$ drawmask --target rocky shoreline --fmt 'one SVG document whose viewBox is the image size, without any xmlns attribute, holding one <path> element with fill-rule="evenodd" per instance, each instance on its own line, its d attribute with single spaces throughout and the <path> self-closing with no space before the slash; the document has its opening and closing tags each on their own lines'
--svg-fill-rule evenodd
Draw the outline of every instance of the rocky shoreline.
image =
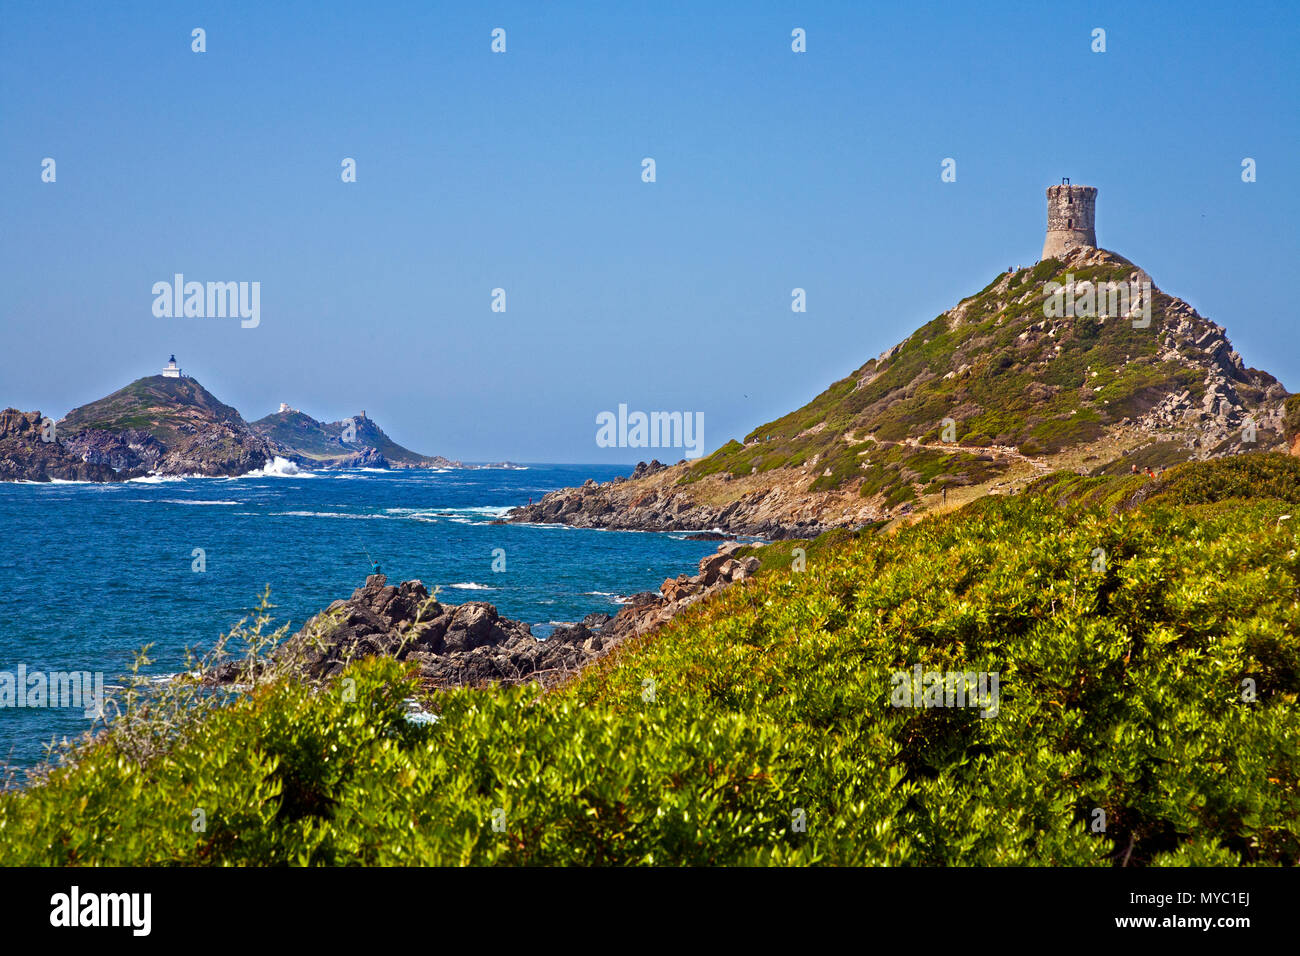
<svg viewBox="0 0 1300 956">
<path fill-rule="evenodd" d="M 118 473 L 109 464 L 84 460 L 70 451 L 57 441 L 44 441 L 42 429 L 43 417 L 39 411 L 24 412 L 11 408 L 0 411 L 0 481 L 48 482 L 52 480 L 106 482 L 123 481 L 140 473 Z"/>
<path fill-rule="evenodd" d="M 705 535 L 761 537 L 765 539 L 810 538 L 837 527 L 859 526 L 882 519 L 882 510 L 853 496 L 831 493 L 811 493 L 794 482 L 787 485 L 769 484 L 742 492 L 731 502 L 716 506 L 701 502 L 693 487 L 676 485 L 687 466 L 683 463 L 671 466 L 654 461 L 639 463 L 629 477 L 619 477 L 601 484 L 590 478 L 583 485 L 550 492 L 538 502 L 511 510 L 502 523 L 559 523 L 581 528 L 667 532 L 689 532 Z M 729 476 L 717 480 L 731 481 Z"/>
<path fill-rule="evenodd" d="M 567 679 L 629 639 L 655 631 L 686 608 L 757 572 L 759 561 L 751 556 L 739 560 L 731 555 L 743 545 L 730 541 L 700 561 L 697 575 L 666 579 L 659 592 L 636 593 L 614 616 L 596 612 L 577 622 L 558 627 L 544 640 L 533 635 L 529 624 L 501 616 L 490 603 L 441 604 L 418 579 L 391 586 L 383 574 L 373 575 L 346 600 L 338 600 L 311 619 L 277 651 L 276 657 L 309 678 L 320 679 L 336 676 L 353 660 L 382 654 L 418 664 L 423 682 L 433 688 L 537 681 L 547 686 Z M 212 683 L 235 684 L 244 677 L 243 661 L 228 661 L 208 677 Z"/>
</svg>

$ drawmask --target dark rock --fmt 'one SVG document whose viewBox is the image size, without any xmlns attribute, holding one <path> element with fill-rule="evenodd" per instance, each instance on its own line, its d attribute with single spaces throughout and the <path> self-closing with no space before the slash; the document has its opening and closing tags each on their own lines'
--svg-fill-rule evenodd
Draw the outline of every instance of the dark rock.
<svg viewBox="0 0 1300 956">
<path fill-rule="evenodd" d="M 0 480 L 46 482 L 52 480 L 107 482 L 118 481 L 138 475 L 139 471 L 127 470 L 119 472 L 106 462 L 85 461 L 59 440 L 47 442 L 43 440 L 42 417 L 39 411 L 25 412 L 10 408 L 0 412 Z M 56 439 L 60 437 L 56 426 L 54 433 Z"/>
<path fill-rule="evenodd" d="M 528 624 L 499 616 L 496 607 L 480 601 L 451 606 L 439 603 L 418 580 L 390 587 L 384 574 L 373 574 L 349 599 L 336 601 L 309 621 L 277 651 L 278 661 L 317 679 L 338 675 L 352 660 L 382 654 L 417 663 L 423 679 L 433 687 L 537 680 L 547 683 L 562 680 L 632 636 L 648 633 L 668 622 L 681 609 L 756 572 L 760 563 L 753 555 L 739 560 L 731 556 L 742 545 L 727 543 L 700 562 L 700 574 L 692 577 L 682 574 L 665 582 L 665 595 L 645 591 L 632 596 L 615 616 L 599 612 L 588 615 L 580 623 L 559 625 L 544 641 L 533 635 Z M 216 668 L 206 679 L 218 683 L 237 683 L 244 675 L 242 661 L 230 661 Z"/>
</svg>

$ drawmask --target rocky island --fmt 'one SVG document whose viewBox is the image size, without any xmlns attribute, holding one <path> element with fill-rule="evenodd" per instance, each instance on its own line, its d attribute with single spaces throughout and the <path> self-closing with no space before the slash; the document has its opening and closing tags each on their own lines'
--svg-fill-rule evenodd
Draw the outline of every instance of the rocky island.
<svg viewBox="0 0 1300 956">
<path fill-rule="evenodd" d="M 321 469 L 364 467 L 385 468 L 462 468 L 468 466 L 441 456 L 423 456 L 395 443 L 364 411 L 355 417 L 330 424 L 283 405 L 281 411 L 249 424 L 236 409 L 221 402 L 194 378 L 182 373 L 173 357 L 161 374 L 143 377 L 101 399 L 76 408 L 56 423 L 35 412 L 6 409 L 0 422 L 0 480 L 115 482 L 148 475 L 220 477 L 246 475 L 282 458 L 299 466 Z"/>
<path fill-rule="evenodd" d="M 251 428 L 265 440 L 274 454 L 309 468 L 461 468 L 462 463 L 439 456 L 424 456 L 397 444 L 362 410 L 357 416 L 334 422 L 321 422 L 298 410 L 283 404 L 279 411 L 252 423 Z"/>
</svg>

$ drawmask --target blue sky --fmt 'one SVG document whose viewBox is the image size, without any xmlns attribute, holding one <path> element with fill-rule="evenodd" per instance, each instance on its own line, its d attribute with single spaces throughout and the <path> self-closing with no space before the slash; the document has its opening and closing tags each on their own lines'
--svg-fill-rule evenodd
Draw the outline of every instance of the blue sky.
<svg viewBox="0 0 1300 956">
<path fill-rule="evenodd" d="M 57 415 L 158 369 L 173 351 L 185 369 L 251 420 L 287 403 L 331 420 L 365 409 L 397 440 L 422 452 L 478 460 L 631 462 L 650 453 L 596 447 L 596 414 L 618 408 L 703 412 L 709 449 L 801 404 L 1012 265 L 1033 263 L 1042 248 L 1046 187 L 1066 176 L 1098 187 L 1098 239 L 1225 328 L 1244 360 L 1300 390 L 1300 338 L 1292 292 L 1300 244 L 1295 158 L 1300 154 L 1300 14 L 1294 4 L 895 4 L 437 4 L 68 4 L 7 1 L 0 23 L 0 323 L 0 403 Z M 151 286 L 177 272 L 197 281 L 260 281 L 262 322 L 153 316 Z M 790 312 L 792 288 L 807 289 L 807 313 Z M 357 160 L 357 183 L 340 182 L 343 157 Z M 1241 182 L 1242 158 L 1257 160 L 1258 182 Z M 957 159 L 957 182 L 940 182 L 943 158 Z M 57 182 L 41 183 L 42 158 L 57 160 Z M 192 28 L 206 29 L 207 53 L 191 52 Z M 807 53 L 790 51 L 793 28 L 807 30 Z M 494 27 L 506 29 L 507 53 L 490 52 Z M 491 289 L 506 289 L 507 312 L 491 312 Z M 655 158 L 657 182 L 641 182 L 641 159 Z M 1106 53 L 1090 51 L 1093 28 L 1106 29 Z"/>
</svg>

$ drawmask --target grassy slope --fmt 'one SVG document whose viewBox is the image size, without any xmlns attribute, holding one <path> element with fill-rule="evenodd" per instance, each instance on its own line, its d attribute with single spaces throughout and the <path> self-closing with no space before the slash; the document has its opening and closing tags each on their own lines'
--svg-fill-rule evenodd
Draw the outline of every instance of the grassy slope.
<svg viewBox="0 0 1300 956">
<path fill-rule="evenodd" d="M 189 441 L 190 437 L 180 426 L 205 420 L 222 422 L 237 428 L 244 424 L 237 410 L 219 401 L 193 378 L 171 378 L 155 375 L 139 379 L 104 398 L 72 410 L 60 424 L 60 431 L 70 435 L 89 428 L 113 431 L 136 429 L 148 431 L 169 447 Z"/>
<path fill-rule="evenodd" d="M 884 362 L 873 359 L 799 409 L 753 430 L 742 443 L 734 441 L 694 464 L 682 480 L 686 484 L 723 471 L 736 475 L 815 465 L 820 475 L 812 490 L 838 488 L 862 477 L 861 496 L 884 494 L 886 507 L 936 492 L 943 484 L 978 485 L 1005 472 L 1007 461 L 956 449 L 916 448 L 896 444 L 906 438 L 937 445 L 942 419 L 955 419 L 957 443 L 967 447 L 1010 446 L 1029 456 L 1053 455 L 1097 440 L 1122 419 L 1139 416 L 1168 391 L 1188 390 L 1198 403 L 1204 392 L 1203 374 L 1157 358 L 1170 297 L 1156 292 L 1150 328 L 1136 329 L 1124 319 L 1051 320 L 1060 334 L 1033 328 L 1043 321 L 1044 282 L 1065 281 L 1066 267 L 1052 259 L 995 280 L 965 303 L 960 322 L 943 314 L 916 331 Z M 1112 263 L 1069 268 L 1076 281 L 1126 281 L 1137 267 L 1111 253 Z M 1167 450 L 1167 461 L 1147 454 L 1141 463 L 1165 465 L 1188 459 L 1182 445 Z M 1238 389 L 1247 401 L 1258 401 L 1263 390 L 1242 384 Z M 968 373 L 944 378 L 968 364 Z M 1200 351 L 1184 345 L 1188 357 Z"/>
<path fill-rule="evenodd" d="M 273 686 L 209 719 L 174 753 L 140 768 L 101 745 L 43 787 L 0 799 L 0 862 L 518 863 L 1173 864 L 1296 863 L 1300 856 L 1300 718 L 1295 707 L 1300 684 L 1300 538 L 1287 500 L 1222 498 L 1245 487 L 1231 462 L 1181 471 L 1166 496 L 1119 512 L 1036 494 L 991 499 L 884 534 L 841 534 L 810 548 L 805 572 L 774 569 L 683 615 L 657 636 L 640 640 L 559 691 L 463 689 L 434 698 L 440 721 L 422 728 L 403 721 L 401 700 L 414 690 L 391 660 L 354 665 L 355 702 L 334 685 L 316 694 L 295 684 Z M 928 668 L 997 671 L 1001 677 L 1001 713 L 986 721 L 970 710 L 892 708 L 890 675 L 918 663 Z M 1300 461 L 1272 463 L 1283 499 L 1300 494 Z M 194 808 L 207 811 L 207 831 L 190 829 Z M 1106 811 L 1106 831 L 1091 832 L 1097 809 Z M 1255 682 L 1256 700 L 1242 699 L 1246 678 Z"/>
</svg>

